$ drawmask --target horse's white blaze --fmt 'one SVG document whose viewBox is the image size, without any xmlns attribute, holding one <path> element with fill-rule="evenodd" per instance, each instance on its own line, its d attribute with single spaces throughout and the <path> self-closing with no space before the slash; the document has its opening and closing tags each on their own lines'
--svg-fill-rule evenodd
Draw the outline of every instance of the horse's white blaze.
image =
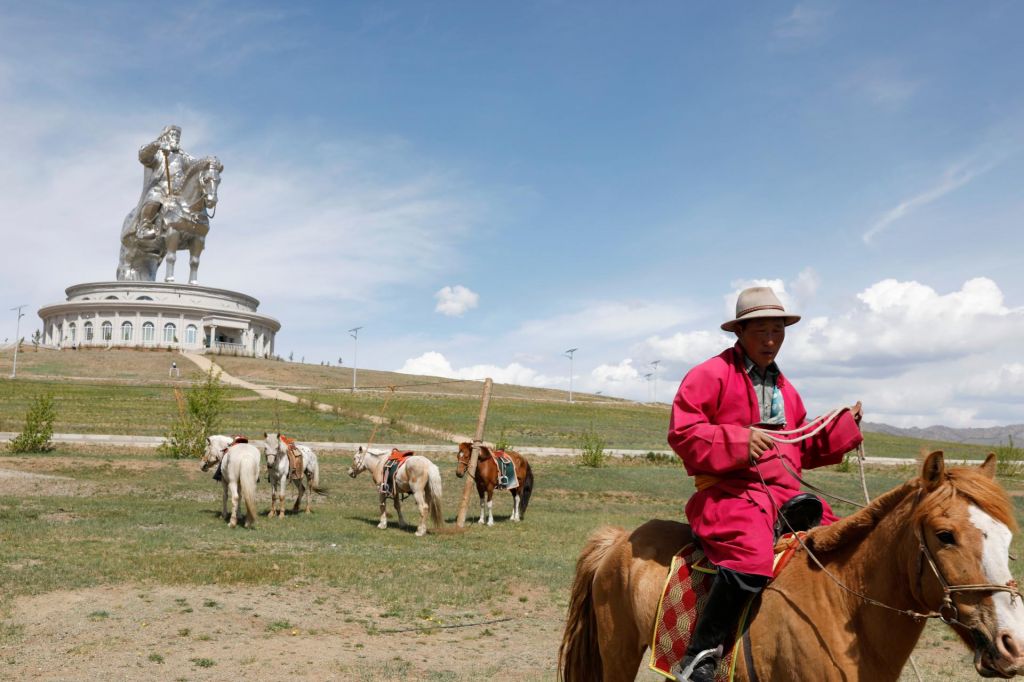
<svg viewBox="0 0 1024 682">
<path fill-rule="evenodd" d="M 998 521 L 975 505 L 969 505 L 969 514 L 971 521 L 982 533 L 984 540 L 982 556 L 982 562 L 987 581 L 992 584 L 1001 585 L 1007 584 L 1013 577 L 1008 564 L 1010 543 L 1012 539 L 1012 533 L 1006 525 Z M 1024 642 L 1024 607 L 1017 598 L 1011 599 L 1011 594 L 1006 592 L 993 592 L 992 597 L 995 607 L 998 630 L 1008 632 L 1019 642 Z"/>
</svg>

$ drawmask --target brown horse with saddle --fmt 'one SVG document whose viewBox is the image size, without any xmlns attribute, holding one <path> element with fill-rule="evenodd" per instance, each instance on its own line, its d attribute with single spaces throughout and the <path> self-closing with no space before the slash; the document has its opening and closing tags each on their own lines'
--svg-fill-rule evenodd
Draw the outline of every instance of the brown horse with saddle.
<svg viewBox="0 0 1024 682">
<path fill-rule="evenodd" d="M 513 498 L 513 509 L 509 520 L 516 522 L 523 520 L 534 486 L 533 470 L 525 457 L 512 450 L 494 450 L 481 444 L 476 472 L 474 478 L 480 501 L 480 511 L 479 524 L 493 525 L 493 494 L 495 489 L 508 489 Z M 471 459 L 472 443 L 464 442 L 459 445 L 457 477 L 462 478 L 466 473 Z"/>
<path fill-rule="evenodd" d="M 981 676 L 1009 678 L 1024 672 L 1024 604 L 1008 564 L 1015 521 L 1013 504 L 995 479 L 995 456 L 990 454 L 982 466 L 946 468 L 942 452 L 932 452 L 923 463 L 921 475 L 879 497 L 863 509 L 828 526 L 813 528 L 779 576 L 749 606 L 749 625 L 739 634 L 732 679 L 738 682 L 780 680 L 851 680 L 896 681 L 930 618 L 942 619 L 973 652 L 974 667 Z M 589 539 L 578 561 L 559 659 L 560 679 L 570 682 L 632 682 L 651 641 L 662 592 L 674 555 L 692 541 L 689 525 L 654 519 L 631 531 L 610 527 L 599 530 Z"/>
</svg>

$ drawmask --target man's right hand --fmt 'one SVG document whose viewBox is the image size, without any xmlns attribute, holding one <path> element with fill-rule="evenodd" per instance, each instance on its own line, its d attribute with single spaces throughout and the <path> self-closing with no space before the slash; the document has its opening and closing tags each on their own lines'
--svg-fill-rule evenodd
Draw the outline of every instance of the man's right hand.
<svg viewBox="0 0 1024 682">
<path fill-rule="evenodd" d="M 751 464 L 755 463 L 765 452 L 774 446 L 774 441 L 764 432 L 754 429 L 749 429 L 748 456 Z"/>
</svg>

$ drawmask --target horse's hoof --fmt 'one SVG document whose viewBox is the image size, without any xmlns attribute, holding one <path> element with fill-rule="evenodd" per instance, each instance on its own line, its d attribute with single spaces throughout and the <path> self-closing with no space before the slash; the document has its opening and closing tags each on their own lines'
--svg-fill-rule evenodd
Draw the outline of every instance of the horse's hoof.
<svg viewBox="0 0 1024 682">
<path fill-rule="evenodd" d="M 284 510 L 280 510 L 282 511 L 278 512 L 278 516 L 279 518 L 283 518 L 285 517 L 285 513 Z"/>
<path fill-rule="evenodd" d="M 485 524 L 484 518 L 477 521 L 478 525 L 482 525 Z"/>
<path fill-rule="evenodd" d="M 307 509 L 303 512 L 308 515 L 312 513 L 310 509 Z"/>
<path fill-rule="evenodd" d="M 231 520 L 229 523 L 229 528 L 235 528 L 237 525 L 237 521 L 235 520 Z"/>
<path fill-rule="evenodd" d="M 387 524 L 386 523 L 384 524 L 379 524 L 376 526 L 380 529 L 385 529 L 387 528 Z"/>
<path fill-rule="evenodd" d="M 494 524 L 493 520 L 489 520 L 486 525 L 491 528 Z"/>
<path fill-rule="evenodd" d="M 426 529 L 416 530 L 415 536 L 420 537 L 426 535 Z"/>
</svg>

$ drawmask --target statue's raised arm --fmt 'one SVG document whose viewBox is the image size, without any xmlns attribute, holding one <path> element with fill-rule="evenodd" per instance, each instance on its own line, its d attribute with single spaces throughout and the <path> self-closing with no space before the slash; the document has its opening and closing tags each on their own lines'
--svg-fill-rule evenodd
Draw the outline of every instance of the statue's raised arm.
<svg viewBox="0 0 1024 682">
<path fill-rule="evenodd" d="M 144 167 L 143 190 L 138 204 L 136 234 L 139 239 L 147 239 L 157 236 L 157 231 L 154 221 L 161 207 L 176 195 L 180 195 L 187 170 L 195 159 L 180 149 L 181 128 L 175 125 L 168 125 L 157 139 L 140 148 L 139 159 Z"/>
</svg>

